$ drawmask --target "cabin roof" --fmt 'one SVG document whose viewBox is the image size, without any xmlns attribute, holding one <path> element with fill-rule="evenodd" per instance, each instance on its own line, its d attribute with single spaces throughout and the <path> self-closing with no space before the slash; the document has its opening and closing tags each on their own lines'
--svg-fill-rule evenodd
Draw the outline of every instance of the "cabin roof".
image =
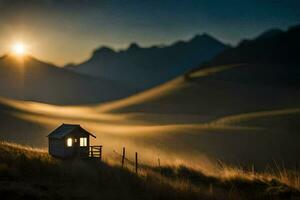
<svg viewBox="0 0 300 200">
<path fill-rule="evenodd" d="M 80 131 L 89 135 L 95 138 L 96 138 L 96 136 L 90 133 L 84 129 L 78 124 L 63 124 L 57 128 L 48 135 L 48 137 L 60 139 L 65 137 L 66 136 L 76 129 L 80 129 Z"/>
</svg>

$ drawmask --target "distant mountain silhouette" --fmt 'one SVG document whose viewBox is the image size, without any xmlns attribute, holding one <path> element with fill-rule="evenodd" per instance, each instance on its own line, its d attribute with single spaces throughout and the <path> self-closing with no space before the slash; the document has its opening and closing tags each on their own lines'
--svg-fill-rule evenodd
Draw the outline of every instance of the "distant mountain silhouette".
<svg viewBox="0 0 300 200">
<path fill-rule="evenodd" d="M 256 36 L 255 40 L 268 39 L 279 35 L 283 33 L 284 33 L 284 31 L 280 29 L 276 28 L 272 29 L 269 30 L 264 32 L 257 37 Z"/>
<path fill-rule="evenodd" d="M 133 91 L 119 83 L 101 78 L 96 78 L 91 76 L 79 74 L 79 73 L 62 68 L 57 67 L 51 64 L 42 62 L 34 58 L 27 56 L 22 59 L 16 57 L 12 55 L 8 55 L 0 58 L 0 96 L 26 100 L 30 100 L 58 104 L 69 104 L 90 103 L 107 101 L 123 97 L 131 93 Z"/>
<path fill-rule="evenodd" d="M 280 33 L 272 34 L 274 36 L 270 38 L 270 32 L 265 33 L 253 40 L 248 42 L 242 42 L 235 48 L 230 48 L 221 53 L 214 58 L 210 63 L 217 64 L 226 64 L 235 62 L 260 63 L 264 62 L 269 63 L 299 63 L 300 37 L 299 39 L 300 29 L 300 24 L 299 26 L 291 27 L 288 31 Z M 268 35 L 268 37 L 265 36 Z"/>
<path fill-rule="evenodd" d="M 201 65 L 190 72 L 196 71 L 201 68 L 214 66 L 238 64 L 243 64 L 243 66 L 223 73 L 219 73 L 213 78 L 218 79 L 252 83 L 281 84 L 287 84 L 295 86 L 300 86 L 300 67 L 299 69 L 300 61 L 299 57 L 300 47 L 300 26 L 294 26 L 285 32 L 277 29 L 273 29 L 264 33 L 252 40 L 243 40 L 236 48 L 229 48 L 219 54 L 205 65 Z"/>
<path fill-rule="evenodd" d="M 100 76 L 112 80 L 122 81 L 140 89 L 148 88 L 166 81 L 181 74 L 199 64 L 210 59 L 228 47 L 228 46 L 215 39 L 207 34 L 200 35 L 197 35 L 189 41 L 179 41 L 167 46 L 155 46 L 144 48 L 133 42 L 126 50 L 115 51 L 108 47 L 102 47 L 94 51 L 92 57 L 88 60 L 76 66 L 72 65 L 67 66 L 75 71 L 91 75 Z"/>
</svg>

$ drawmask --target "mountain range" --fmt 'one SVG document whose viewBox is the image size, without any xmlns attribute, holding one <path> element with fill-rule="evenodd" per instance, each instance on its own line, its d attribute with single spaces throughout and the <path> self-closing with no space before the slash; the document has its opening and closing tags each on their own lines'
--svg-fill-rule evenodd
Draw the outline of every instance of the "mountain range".
<svg viewBox="0 0 300 200">
<path fill-rule="evenodd" d="M 204 62 L 209 60 L 230 46 L 224 44 L 206 33 L 201 35 L 197 35 L 188 41 L 179 41 L 167 46 L 160 45 L 162 46 L 141 47 L 137 44 L 133 43 L 125 50 L 116 51 L 108 47 L 102 47 L 94 51 L 90 59 L 78 65 L 68 65 L 67 68 L 72 69 L 78 72 L 90 75 L 98 76 L 113 80 L 124 82 L 140 90 L 146 89 L 167 81 Z"/>
</svg>

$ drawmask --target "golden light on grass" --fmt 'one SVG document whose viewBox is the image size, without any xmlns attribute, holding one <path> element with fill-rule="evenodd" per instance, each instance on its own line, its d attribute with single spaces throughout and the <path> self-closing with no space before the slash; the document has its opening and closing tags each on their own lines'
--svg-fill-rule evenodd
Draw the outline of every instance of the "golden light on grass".
<svg viewBox="0 0 300 200">
<path fill-rule="evenodd" d="M 12 53 L 16 55 L 16 56 L 20 56 L 21 57 L 25 55 L 26 53 L 26 45 L 22 42 L 17 42 L 13 44 L 11 48 Z"/>
</svg>

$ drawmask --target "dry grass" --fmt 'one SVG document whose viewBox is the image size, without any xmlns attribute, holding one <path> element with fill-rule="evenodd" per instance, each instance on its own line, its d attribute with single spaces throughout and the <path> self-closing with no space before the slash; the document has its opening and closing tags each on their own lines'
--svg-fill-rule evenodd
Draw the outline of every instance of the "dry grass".
<svg viewBox="0 0 300 200">
<path fill-rule="evenodd" d="M 273 174 L 265 172 L 264 173 L 260 173 L 244 170 L 240 168 L 226 167 L 221 167 L 219 176 L 210 176 L 203 173 L 184 166 L 179 166 L 163 167 L 157 169 L 161 175 L 177 181 L 184 181 L 189 184 L 195 189 L 212 197 L 218 199 L 279 199 L 300 198 L 299 194 L 299 174 L 289 172 L 285 172 L 280 171 L 280 174 Z"/>
<path fill-rule="evenodd" d="M 0 142 L 0 195 L 5 199 L 22 199 L 26 198 L 35 199 L 100 199 L 172 199 L 275 199 L 300 198 L 299 174 L 278 167 L 276 170 L 258 173 L 254 169 L 250 170 L 228 166 L 223 163 L 219 164 L 219 169 L 218 174 L 212 175 L 206 174 L 199 170 L 192 169 L 185 166 L 165 166 L 157 167 L 143 166 L 138 177 L 129 169 L 111 165 L 95 160 L 57 160 L 51 157 L 43 150 L 33 148 L 5 142 Z"/>
<path fill-rule="evenodd" d="M 277 182 L 281 184 L 291 188 L 292 189 L 300 191 L 300 174 L 298 171 L 292 170 L 287 170 L 286 168 L 275 165 L 277 167 L 265 170 L 265 172 L 256 172 L 253 166 L 251 170 L 246 170 L 242 168 L 233 167 L 229 167 L 227 166 L 222 168 L 220 175 L 221 178 L 225 180 L 229 180 L 236 179 L 236 178 L 243 179 L 249 181 L 255 181 L 259 180 L 266 183 Z"/>
<path fill-rule="evenodd" d="M 111 166 L 98 160 L 58 160 L 51 157 L 44 151 L 5 142 L 1 142 L 0 147 L 0 191 L 1 199 L 100 199 L 172 199 L 206 199 L 205 195 L 193 192 L 188 192 L 183 189 L 178 190 L 169 183 L 160 181 L 156 176 L 137 176 L 129 170 L 121 168 L 117 166 Z"/>
</svg>

